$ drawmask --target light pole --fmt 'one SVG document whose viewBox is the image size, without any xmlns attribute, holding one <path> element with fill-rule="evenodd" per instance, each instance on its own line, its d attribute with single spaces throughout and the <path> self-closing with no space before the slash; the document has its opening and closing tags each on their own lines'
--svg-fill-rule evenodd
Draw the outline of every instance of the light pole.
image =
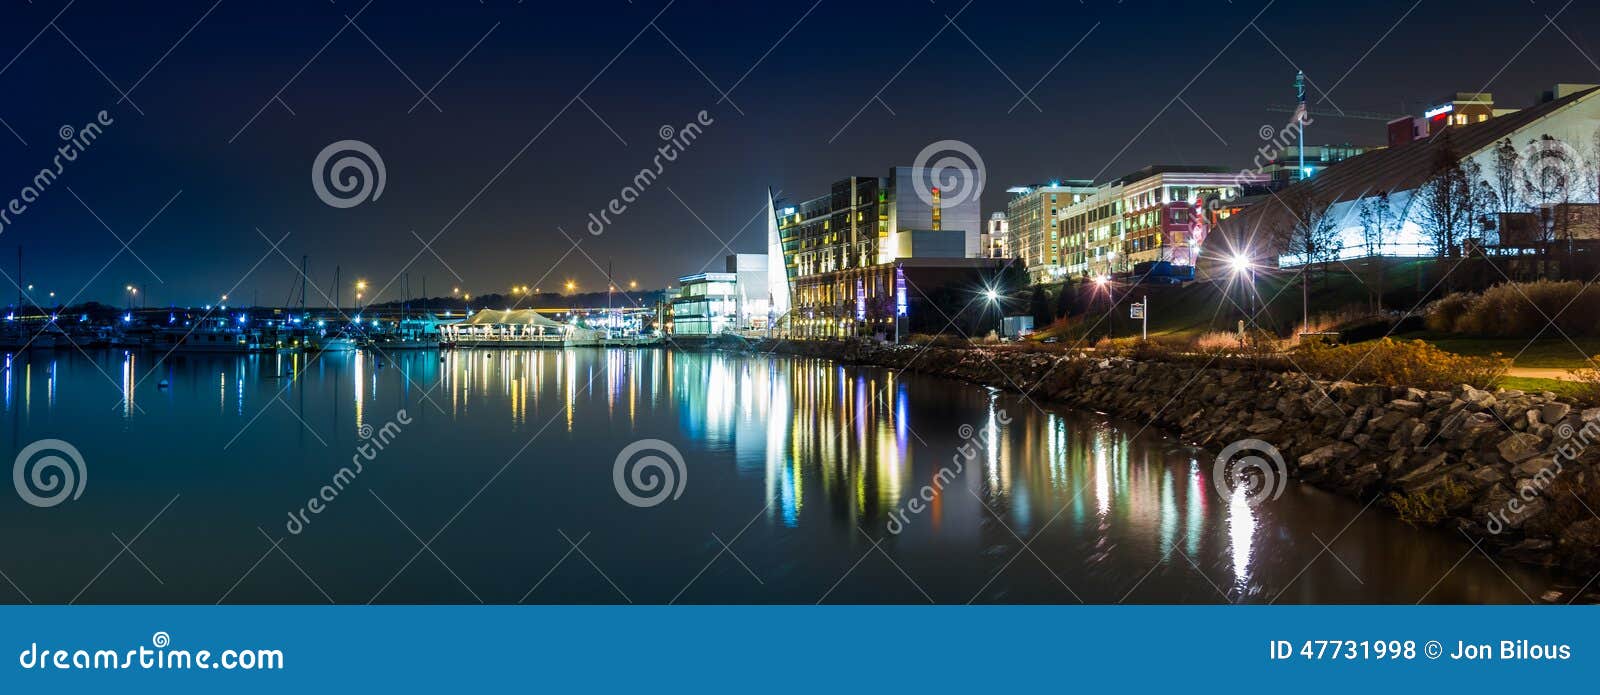
<svg viewBox="0 0 1600 695">
<path fill-rule="evenodd" d="M 1254 322 L 1256 295 L 1254 285 L 1254 278 L 1255 272 L 1253 263 L 1247 254 L 1237 253 L 1230 259 L 1230 266 L 1235 276 L 1244 276 L 1245 281 L 1242 285 L 1243 291 L 1249 296 L 1250 310 L 1246 317 L 1250 322 Z M 1241 320 L 1241 339 L 1243 336 L 1243 327 L 1245 322 Z"/>
</svg>

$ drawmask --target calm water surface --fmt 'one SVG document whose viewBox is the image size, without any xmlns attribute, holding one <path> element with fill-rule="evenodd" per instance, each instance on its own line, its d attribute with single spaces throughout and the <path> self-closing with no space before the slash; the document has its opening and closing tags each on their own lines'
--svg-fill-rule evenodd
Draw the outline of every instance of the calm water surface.
<svg viewBox="0 0 1600 695">
<path fill-rule="evenodd" d="M 83 495 L 52 508 L 34 508 L 8 490 L 0 495 L 0 602 L 358 603 L 965 602 L 1409 602 L 1523 603 L 1567 579 L 1507 563 L 1498 568 L 1449 531 L 1412 529 L 1381 510 L 1291 483 L 1282 497 L 1255 508 L 1214 491 L 1209 457 L 1133 422 L 1030 404 L 1018 396 L 940 379 L 806 359 L 713 353 L 594 349 L 250 356 L 50 352 L 9 357 L 4 372 L 0 448 L 9 463 L 24 446 L 46 437 L 68 441 L 82 452 L 88 473 Z M 639 439 L 661 439 L 681 452 L 687 472 L 681 496 L 646 509 L 623 502 L 612 481 L 618 451 Z M 292 535 L 288 523 L 366 444 L 373 458 Z M 948 484 L 924 494 L 942 469 L 951 471 Z"/>
</svg>

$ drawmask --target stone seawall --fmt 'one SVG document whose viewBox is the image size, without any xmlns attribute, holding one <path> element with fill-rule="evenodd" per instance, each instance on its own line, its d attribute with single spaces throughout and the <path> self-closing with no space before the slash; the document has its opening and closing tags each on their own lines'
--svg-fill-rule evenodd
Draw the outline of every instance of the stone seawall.
<svg viewBox="0 0 1600 695">
<path fill-rule="evenodd" d="M 932 374 L 1029 394 L 1031 399 L 1108 412 L 1157 426 L 1213 453 L 1240 439 L 1259 439 L 1279 449 L 1290 477 L 1376 505 L 1415 522 L 1459 529 L 1501 556 L 1536 564 L 1558 566 L 1587 577 L 1600 569 L 1600 518 L 1594 502 L 1577 494 L 1600 473 L 1600 408 L 1578 409 L 1548 393 L 1480 390 L 1464 385 L 1446 392 L 1318 380 L 1299 373 L 1254 369 L 1245 364 L 1222 367 L 1195 362 L 1157 362 L 1061 355 L 1012 349 L 930 348 L 853 343 L 768 341 L 743 347 Z"/>
</svg>

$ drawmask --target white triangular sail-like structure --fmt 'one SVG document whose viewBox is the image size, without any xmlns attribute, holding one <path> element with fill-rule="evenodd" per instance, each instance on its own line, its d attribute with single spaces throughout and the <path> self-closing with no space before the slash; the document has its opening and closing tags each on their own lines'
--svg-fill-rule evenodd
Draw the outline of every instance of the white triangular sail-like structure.
<svg viewBox="0 0 1600 695">
<path fill-rule="evenodd" d="M 777 220 L 777 211 L 770 187 L 768 193 L 767 213 L 768 273 L 771 313 L 773 317 L 781 317 L 790 310 L 790 287 Z"/>
</svg>

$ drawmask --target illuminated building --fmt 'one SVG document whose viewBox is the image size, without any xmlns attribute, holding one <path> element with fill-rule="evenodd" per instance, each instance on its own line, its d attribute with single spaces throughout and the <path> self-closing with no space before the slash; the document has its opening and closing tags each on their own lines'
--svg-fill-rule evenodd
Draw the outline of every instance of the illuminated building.
<svg viewBox="0 0 1600 695">
<path fill-rule="evenodd" d="M 723 272 L 707 272 L 678 278 L 680 287 L 677 296 L 670 298 L 672 334 L 677 335 L 700 336 L 715 335 L 737 327 L 739 298 L 737 286 L 738 274 Z"/>
<path fill-rule="evenodd" d="M 894 167 L 887 177 L 850 177 L 833 182 L 829 194 L 794 204 L 771 200 L 769 265 L 783 268 L 782 287 L 771 287 L 774 316 L 780 313 L 779 295 L 786 292 L 790 310 L 779 319 L 787 334 L 795 337 L 894 336 L 909 330 L 906 321 L 922 327 L 922 317 L 913 317 L 925 293 L 936 293 L 954 283 L 976 289 L 994 281 L 1005 262 L 980 256 L 981 225 L 976 194 L 944 196 L 928 168 Z M 974 171 L 945 169 L 940 176 L 978 180 Z"/>
<path fill-rule="evenodd" d="M 1021 260 L 1032 284 L 1058 281 L 1067 274 L 1063 267 L 1061 243 L 1061 213 L 1071 206 L 1096 193 L 1097 189 L 1089 180 L 1055 181 L 1044 185 L 1016 186 L 1006 190 L 1013 195 L 1007 205 L 1007 250 L 1011 256 Z"/>
<path fill-rule="evenodd" d="M 668 299 L 671 332 L 675 335 L 714 335 L 726 331 L 765 330 L 771 319 L 771 297 L 768 280 L 768 258 L 763 254 L 734 254 L 726 257 L 726 272 L 707 272 L 679 278 L 679 288 Z"/>
<path fill-rule="evenodd" d="M 1348 160 L 1283 191 L 1280 195 L 1305 195 L 1329 204 L 1328 217 L 1336 222 L 1339 248 L 1334 257 L 1460 255 L 1463 247 L 1437 248 L 1422 224 L 1421 204 L 1414 203 L 1417 191 L 1426 186 L 1443 161 L 1474 161 L 1485 180 L 1494 181 L 1500 147 L 1508 141 L 1517 153 L 1518 168 L 1511 176 L 1520 181 L 1529 167 L 1581 167 L 1600 129 L 1600 89 L 1560 85 L 1545 94 L 1552 99 L 1521 110 L 1494 109 L 1488 94 L 1470 95 L 1482 98 L 1460 102 L 1481 108 L 1456 114 L 1457 102 L 1432 117 L 1440 119 L 1440 129 L 1422 139 L 1371 151 Z M 1294 226 L 1293 213 L 1280 203 L 1251 206 L 1221 222 L 1206 244 L 1207 256 L 1221 258 L 1243 252 L 1268 265 L 1297 265 L 1304 260 L 1285 254 L 1281 240 Z M 1502 240 L 1500 216 L 1489 214 L 1463 228 L 1459 243 L 1483 247 L 1519 244 L 1517 225 L 1528 221 L 1515 213 L 1551 211 L 1545 216 L 1560 220 L 1565 216 L 1553 206 L 1597 203 L 1594 187 L 1578 186 L 1566 190 L 1562 200 L 1519 200 L 1503 217 L 1514 226 Z M 1381 201 L 1385 195 L 1397 228 L 1380 243 L 1368 244 L 1362 224 L 1361 206 Z M 1467 124 L 1451 123 L 1444 114 L 1468 115 Z M 1566 217 L 1582 216 L 1574 206 Z"/>
<path fill-rule="evenodd" d="M 1148 261 L 1166 261 L 1178 265 L 1192 265 L 1195 261 L 1195 251 L 1209 226 L 1203 202 L 1209 197 L 1236 198 L 1245 187 L 1266 184 L 1267 174 L 1214 167 L 1186 166 L 1151 166 L 1104 184 L 1060 213 L 1060 276 L 1082 277 L 1131 271 L 1135 264 Z"/>
<path fill-rule="evenodd" d="M 1006 212 L 994 212 L 990 217 L 979 238 L 980 256 L 986 258 L 1008 258 L 1008 217 Z"/>
</svg>

